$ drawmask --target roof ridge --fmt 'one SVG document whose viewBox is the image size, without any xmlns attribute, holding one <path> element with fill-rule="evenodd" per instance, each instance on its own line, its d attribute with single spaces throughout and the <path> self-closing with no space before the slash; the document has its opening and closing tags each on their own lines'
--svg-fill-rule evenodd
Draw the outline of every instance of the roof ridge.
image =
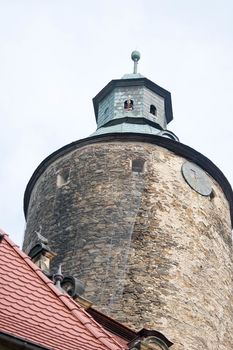
<svg viewBox="0 0 233 350">
<path fill-rule="evenodd" d="M 31 258 L 22 251 L 17 244 L 16 244 L 10 239 L 8 234 L 1 229 L 0 230 L 0 236 L 3 236 L 4 239 L 25 262 L 48 287 L 59 299 L 62 303 L 72 314 L 77 319 L 89 330 L 92 335 L 106 346 L 111 350 L 124 350 L 125 348 L 108 332 L 90 315 L 76 302 L 67 294 L 64 294 L 58 290 L 51 280 L 46 276 L 44 274 L 41 270 L 31 259 Z M 106 335 L 106 339 L 104 336 L 99 336 L 94 328 L 87 324 L 94 324 L 102 333 Z M 83 317 L 85 314 L 85 318 Z M 79 313 L 82 312 L 82 314 Z"/>
</svg>

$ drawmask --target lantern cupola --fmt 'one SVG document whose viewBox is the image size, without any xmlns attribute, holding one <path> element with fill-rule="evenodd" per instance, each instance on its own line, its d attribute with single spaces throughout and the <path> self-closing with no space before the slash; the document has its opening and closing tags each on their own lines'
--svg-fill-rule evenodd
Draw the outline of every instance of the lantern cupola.
<svg viewBox="0 0 233 350">
<path fill-rule="evenodd" d="M 113 80 L 109 83 L 94 97 L 93 101 L 97 125 L 97 130 L 92 136 L 101 134 L 112 133 L 123 133 L 127 132 L 132 133 L 151 134 L 169 137 L 177 141 L 177 137 L 167 129 L 167 125 L 173 118 L 171 96 L 170 92 L 159 86 L 150 80 L 146 78 L 137 71 L 138 62 L 141 54 L 137 51 L 133 51 L 131 57 L 134 63 L 133 73 L 124 75 L 121 79 Z"/>
</svg>

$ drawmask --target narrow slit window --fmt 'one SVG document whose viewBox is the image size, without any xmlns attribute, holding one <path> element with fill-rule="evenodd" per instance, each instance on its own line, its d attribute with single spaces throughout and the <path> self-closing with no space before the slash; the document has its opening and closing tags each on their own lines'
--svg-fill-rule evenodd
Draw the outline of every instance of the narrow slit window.
<svg viewBox="0 0 233 350">
<path fill-rule="evenodd" d="M 135 159 L 133 160 L 132 161 L 132 172 L 143 173 L 144 169 L 145 160 L 141 159 Z"/>
<path fill-rule="evenodd" d="M 109 113 L 109 108 L 107 108 L 109 107 L 105 108 L 104 113 L 104 117 L 107 118 Z"/>
<path fill-rule="evenodd" d="M 151 104 L 153 105 L 150 105 L 150 113 L 155 116 L 157 116 L 157 110 L 155 106 L 156 105 Z"/>
<path fill-rule="evenodd" d="M 129 99 L 125 101 L 124 104 L 124 109 L 127 111 L 132 111 L 133 109 L 133 105 L 134 103 L 132 99 Z"/>
</svg>

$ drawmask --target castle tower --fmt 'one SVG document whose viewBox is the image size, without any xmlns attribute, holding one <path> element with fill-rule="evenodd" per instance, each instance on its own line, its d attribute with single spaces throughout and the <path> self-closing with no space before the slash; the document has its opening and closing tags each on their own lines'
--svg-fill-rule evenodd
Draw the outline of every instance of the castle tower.
<svg viewBox="0 0 233 350">
<path fill-rule="evenodd" d="M 233 193 L 230 185 L 220 170 L 207 158 L 193 149 L 181 143 L 173 133 L 167 130 L 167 125 L 173 118 L 170 93 L 137 72 L 137 64 L 140 57 L 139 52 L 133 52 L 134 72 L 118 80 L 113 80 L 99 92 L 93 100 L 98 130 L 87 138 L 67 145 L 52 154 L 41 163 L 30 179 L 25 194 L 25 213 L 27 224 L 24 241 L 24 249 L 27 253 L 35 243 L 38 231 L 48 239 L 50 247 L 57 255 L 52 263 L 55 269 L 61 262 L 64 273 L 78 277 L 85 285 L 85 297 L 93 302 L 96 307 L 121 322 L 138 330 L 144 327 L 161 331 L 174 343 L 171 349 L 206 350 L 233 350 L 233 263 L 231 231 L 233 219 Z"/>
</svg>

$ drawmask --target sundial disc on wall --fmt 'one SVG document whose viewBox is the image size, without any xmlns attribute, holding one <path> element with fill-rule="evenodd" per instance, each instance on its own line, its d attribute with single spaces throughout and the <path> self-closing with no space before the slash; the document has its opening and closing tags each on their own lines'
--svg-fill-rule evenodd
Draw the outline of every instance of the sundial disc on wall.
<svg viewBox="0 0 233 350">
<path fill-rule="evenodd" d="M 200 167 L 193 163 L 189 162 L 185 162 L 182 166 L 182 173 L 185 180 L 189 185 L 190 187 L 200 194 L 204 196 L 208 196 L 211 194 L 212 190 L 212 186 L 210 181 L 207 175 Z"/>
</svg>

